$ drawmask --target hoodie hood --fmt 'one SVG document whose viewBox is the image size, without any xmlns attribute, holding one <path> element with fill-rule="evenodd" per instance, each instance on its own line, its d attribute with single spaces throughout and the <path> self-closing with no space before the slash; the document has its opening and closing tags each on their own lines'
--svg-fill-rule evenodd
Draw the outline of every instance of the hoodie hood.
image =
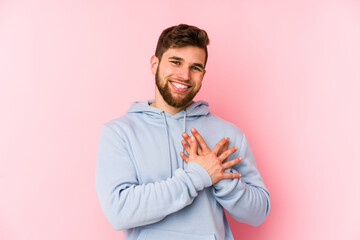
<svg viewBox="0 0 360 240">
<path fill-rule="evenodd" d="M 162 114 L 166 115 L 167 118 L 180 119 L 184 118 L 185 114 L 187 118 L 198 117 L 207 115 L 209 112 L 209 106 L 207 102 L 203 101 L 199 101 L 195 102 L 186 108 L 174 115 L 172 115 L 160 109 L 150 106 L 150 104 L 155 101 L 153 99 L 151 100 L 138 102 L 134 102 L 131 106 L 129 110 L 126 112 L 131 113 L 143 113 L 147 115 L 151 116 L 155 118 L 161 117 Z"/>
</svg>

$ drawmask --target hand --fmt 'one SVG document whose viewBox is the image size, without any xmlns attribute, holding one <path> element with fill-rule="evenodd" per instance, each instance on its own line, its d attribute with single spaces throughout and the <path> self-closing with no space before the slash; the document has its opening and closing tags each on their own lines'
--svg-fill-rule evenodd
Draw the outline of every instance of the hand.
<svg viewBox="0 0 360 240">
<path fill-rule="evenodd" d="M 227 150 L 226 151 L 229 140 L 229 138 L 223 138 L 216 144 L 212 150 L 209 149 L 201 136 L 196 130 L 197 129 L 192 128 L 191 131 L 194 134 L 190 138 L 189 135 L 185 133 L 182 134 L 184 140 L 182 140 L 182 144 L 189 157 L 187 157 L 183 152 L 179 153 L 183 160 L 187 163 L 191 161 L 197 163 L 203 167 L 207 171 L 211 178 L 213 185 L 217 182 L 222 179 L 238 178 L 242 177 L 240 173 L 236 173 L 224 172 L 224 170 L 233 166 L 241 161 L 240 157 L 234 159 L 230 161 L 226 161 L 227 158 L 237 150 L 237 147 L 233 147 Z M 198 142 L 200 147 L 198 147 Z"/>
</svg>

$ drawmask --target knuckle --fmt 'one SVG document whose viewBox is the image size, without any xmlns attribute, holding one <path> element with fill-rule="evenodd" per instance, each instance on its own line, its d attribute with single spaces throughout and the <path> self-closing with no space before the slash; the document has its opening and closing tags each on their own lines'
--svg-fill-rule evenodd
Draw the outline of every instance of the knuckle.
<svg viewBox="0 0 360 240">
<path fill-rule="evenodd" d="M 224 170 L 223 166 L 219 165 L 217 165 L 216 170 L 219 172 L 224 172 Z"/>
<path fill-rule="evenodd" d="M 227 158 L 231 155 L 227 152 L 225 152 L 223 156 L 226 158 Z"/>
</svg>

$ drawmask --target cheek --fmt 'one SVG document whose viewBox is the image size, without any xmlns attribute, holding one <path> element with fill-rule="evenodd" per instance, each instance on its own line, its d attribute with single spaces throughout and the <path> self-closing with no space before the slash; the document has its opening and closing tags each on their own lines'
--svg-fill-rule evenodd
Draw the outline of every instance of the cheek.
<svg viewBox="0 0 360 240">
<path fill-rule="evenodd" d="M 194 76 L 194 78 L 193 79 L 196 84 L 196 85 L 200 87 L 202 84 L 203 76 L 202 75 L 200 76 Z"/>
<path fill-rule="evenodd" d="M 175 72 L 170 68 L 166 68 L 161 71 L 162 76 L 166 78 L 167 77 L 173 76 Z"/>
</svg>

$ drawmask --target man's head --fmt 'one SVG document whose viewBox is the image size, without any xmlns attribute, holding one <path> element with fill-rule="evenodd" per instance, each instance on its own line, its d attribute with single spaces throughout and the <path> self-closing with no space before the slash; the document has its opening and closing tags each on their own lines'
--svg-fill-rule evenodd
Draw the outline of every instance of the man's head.
<svg viewBox="0 0 360 240">
<path fill-rule="evenodd" d="M 155 75 L 157 90 L 162 99 L 169 105 L 176 108 L 183 108 L 190 104 L 193 99 L 200 89 L 203 77 L 205 73 L 205 66 L 207 59 L 207 45 L 209 44 L 209 40 L 205 31 L 193 26 L 182 24 L 168 28 L 163 31 L 159 38 L 155 54 L 151 60 L 151 65 L 152 71 Z"/>
<path fill-rule="evenodd" d="M 201 48 L 205 50 L 205 61 L 204 65 L 205 67 L 208 57 L 207 46 L 209 43 L 209 39 L 207 34 L 205 30 L 200 29 L 194 26 L 183 24 L 178 25 L 170 27 L 164 30 L 159 37 L 155 53 L 155 56 L 160 60 L 162 59 L 162 55 L 170 48 L 179 48 L 189 46 L 193 46 Z"/>
</svg>

